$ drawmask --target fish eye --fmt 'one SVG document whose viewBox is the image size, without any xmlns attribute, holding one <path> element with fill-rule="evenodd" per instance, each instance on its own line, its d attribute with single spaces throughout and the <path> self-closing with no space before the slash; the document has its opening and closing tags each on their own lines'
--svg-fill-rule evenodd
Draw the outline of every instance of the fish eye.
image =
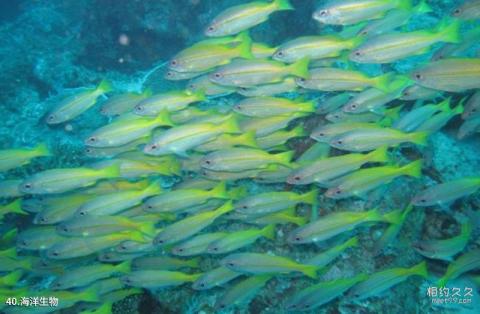
<svg viewBox="0 0 480 314">
<path fill-rule="evenodd" d="M 328 13 L 328 11 L 326 10 L 322 10 L 318 13 L 320 14 L 318 15 L 323 17 L 327 15 Z"/>
<path fill-rule="evenodd" d="M 248 89 L 244 87 L 243 87 L 238 88 L 242 91 L 247 91 Z"/>
<path fill-rule="evenodd" d="M 285 54 L 281 51 L 279 51 L 275 54 L 279 57 L 285 56 L 283 55 Z"/>
<path fill-rule="evenodd" d="M 461 10 L 457 8 L 457 10 L 456 8 L 453 12 L 454 15 L 459 15 L 461 12 Z"/>
<path fill-rule="evenodd" d="M 205 284 L 203 283 L 202 282 L 199 286 L 203 288 L 204 286 L 205 288 Z"/>
<path fill-rule="evenodd" d="M 42 217 L 41 216 L 40 221 L 44 223 L 48 221 L 48 219 L 44 217 Z"/>
<path fill-rule="evenodd" d="M 147 205 L 148 210 L 149 209 L 153 209 L 153 206 L 151 205 Z"/>
<path fill-rule="evenodd" d="M 357 107 L 357 105 L 355 104 L 351 104 L 351 106 L 349 106 L 353 109 L 356 109 Z"/>
<path fill-rule="evenodd" d="M 228 264 L 227 262 L 228 266 L 231 266 L 232 267 L 236 265 L 232 262 L 228 262 Z"/>
<path fill-rule="evenodd" d="M 207 31 L 212 32 L 216 29 L 215 28 L 214 26 L 209 26 L 207 29 Z"/>
<path fill-rule="evenodd" d="M 52 254 L 54 256 L 59 256 L 59 253 L 57 251 L 53 251 Z"/>
<path fill-rule="evenodd" d="M 325 136 L 325 133 L 322 132 L 318 134 L 318 136 L 323 137 Z"/>
<path fill-rule="evenodd" d="M 171 66 L 175 66 L 179 64 L 178 63 L 176 60 L 171 60 L 170 63 Z"/>
<path fill-rule="evenodd" d="M 225 304 L 221 304 L 220 307 L 221 308 L 223 309 L 227 306 Z"/>
<path fill-rule="evenodd" d="M 301 180 L 301 177 L 300 176 L 296 176 L 295 175 L 294 180 L 297 181 Z"/>
<path fill-rule="evenodd" d="M 154 150 L 155 149 L 157 149 L 157 145 L 155 144 L 153 144 L 149 147 Z"/>
<path fill-rule="evenodd" d="M 343 143 L 343 141 L 342 140 L 338 140 L 336 143 L 339 145 L 342 145 Z"/>
<path fill-rule="evenodd" d="M 421 203 L 425 203 L 428 201 L 425 199 L 420 199 L 419 202 Z"/>
<path fill-rule="evenodd" d="M 295 237 L 295 241 L 301 241 L 301 237 Z"/>
<path fill-rule="evenodd" d="M 218 251 L 218 247 L 214 247 L 213 249 L 214 251 Z"/>
<path fill-rule="evenodd" d="M 207 160 L 205 160 L 205 164 L 210 165 L 211 163 L 211 161 Z"/>
<path fill-rule="evenodd" d="M 86 212 L 85 211 L 81 211 L 80 210 L 79 215 L 84 216 L 86 215 Z"/>
<path fill-rule="evenodd" d="M 51 114 L 52 115 L 49 115 L 47 119 L 49 120 L 47 121 L 53 121 L 55 119 L 55 115 Z"/>
<path fill-rule="evenodd" d="M 21 245 L 26 246 L 29 244 L 24 240 L 22 242 L 21 240 Z"/>
<path fill-rule="evenodd" d="M 86 153 L 90 153 L 93 151 L 89 148 L 86 148 L 85 151 Z"/>
<path fill-rule="evenodd" d="M 24 184 L 23 188 L 24 186 L 24 189 L 31 189 L 32 188 L 32 184 L 31 183 L 28 183 Z"/>
<path fill-rule="evenodd" d="M 249 207 L 247 205 L 243 205 L 242 207 L 243 209 L 247 209 Z"/>
<path fill-rule="evenodd" d="M 88 139 L 89 140 L 87 141 L 92 143 L 96 141 L 96 138 L 95 137 L 91 137 Z"/>
<path fill-rule="evenodd" d="M 160 239 L 156 241 L 158 244 L 163 244 L 164 242 L 165 241 Z"/>
<path fill-rule="evenodd" d="M 178 250 L 177 248 L 178 252 L 182 252 L 185 250 L 182 248 L 178 248 Z"/>
<path fill-rule="evenodd" d="M 135 107 L 135 110 L 138 112 L 140 112 L 144 111 L 144 106 L 138 105 Z"/>
<path fill-rule="evenodd" d="M 197 87 L 193 84 L 190 84 L 189 87 L 189 89 L 193 89 L 192 90 L 196 88 Z"/>
<path fill-rule="evenodd" d="M 335 194 L 339 195 L 340 194 L 343 192 L 339 189 L 338 188 L 335 192 Z"/>
<path fill-rule="evenodd" d="M 471 111 L 472 112 L 476 112 L 478 110 L 476 108 L 472 108 Z"/>
<path fill-rule="evenodd" d="M 304 78 L 298 78 L 298 82 L 302 83 L 306 82 L 306 79 Z"/>
<path fill-rule="evenodd" d="M 416 79 L 421 80 L 423 79 L 423 76 L 419 73 L 417 73 L 414 75 Z"/>
<path fill-rule="evenodd" d="M 404 91 L 403 94 L 403 96 L 409 96 L 410 94 L 410 92 L 406 91 Z"/>
<path fill-rule="evenodd" d="M 368 31 L 364 30 L 365 31 L 361 31 L 360 35 L 367 35 L 368 33 Z"/>
<path fill-rule="evenodd" d="M 220 78 L 223 76 L 221 74 L 217 72 L 217 73 L 214 74 L 215 78 Z"/>
<path fill-rule="evenodd" d="M 354 54 L 356 56 L 361 56 L 361 52 L 359 51 L 355 51 Z"/>
</svg>

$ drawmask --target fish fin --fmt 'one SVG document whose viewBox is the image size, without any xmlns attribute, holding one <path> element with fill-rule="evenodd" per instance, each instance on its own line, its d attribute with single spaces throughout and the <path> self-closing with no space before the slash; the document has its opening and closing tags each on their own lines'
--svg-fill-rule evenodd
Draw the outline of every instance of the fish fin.
<svg viewBox="0 0 480 314">
<path fill-rule="evenodd" d="M 343 42 L 347 45 L 347 49 L 352 50 L 357 47 L 366 40 L 365 39 L 363 36 L 355 36 L 350 39 L 344 41 L 346 42 Z M 342 58 L 346 57 L 342 55 Z M 348 56 L 347 54 L 347 58 L 348 60 Z M 344 60 L 346 60 L 345 58 Z"/>
<path fill-rule="evenodd" d="M 447 112 L 451 110 L 450 105 L 450 103 L 451 97 L 448 97 L 448 98 L 439 103 L 436 107 L 437 111 Z"/>
<path fill-rule="evenodd" d="M 275 239 L 275 224 L 270 224 L 272 225 L 268 225 L 261 230 L 261 235 L 268 239 L 273 240 Z"/>
<path fill-rule="evenodd" d="M 234 200 L 238 200 L 246 196 L 247 195 L 247 191 L 246 187 L 242 186 L 241 187 L 237 187 L 233 188 L 228 191 L 229 197 L 230 199 Z"/>
<path fill-rule="evenodd" d="M 233 203 L 231 200 L 227 202 L 220 207 L 215 210 L 215 214 L 216 213 L 218 217 L 219 216 L 231 211 L 234 209 Z"/>
<path fill-rule="evenodd" d="M 282 152 L 284 153 L 279 153 L 274 155 L 276 159 L 279 164 L 284 165 L 289 168 L 291 168 L 292 167 L 291 162 L 290 162 L 294 155 L 295 151 L 291 150 L 293 151 Z"/>
<path fill-rule="evenodd" d="M 365 157 L 369 162 L 379 162 L 383 163 L 385 162 L 389 162 L 388 147 L 389 146 L 384 146 L 379 148 L 367 154 Z"/>
<path fill-rule="evenodd" d="M 425 261 L 423 261 L 418 264 L 412 267 L 408 270 L 409 273 L 421 276 L 425 278 L 429 277 L 428 276 L 428 272 L 427 265 Z"/>
<path fill-rule="evenodd" d="M 241 131 L 237 121 L 236 117 L 232 115 L 232 116 L 223 122 L 219 125 L 218 126 L 219 129 L 224 131 L 226 133 L 241 133 Z"/>
<path fill-rule="evenodd" d="M 17 250 L 15 246 L 12 247 L 6 250 L 0 251 L 0 256 L 3 257 L 12 258 L 16 258 L 17 256 Z"/>
<path fill-rule="evenodd" d="M 90 286 L 90 287 L 80 292 L 76 295 L 77 300 L 81 301 L 90 302 L 99 302 L 100 300 L 98 294 L 98 288 L 95 286 Z"/>
<path fill-rule="evenodd" d="M 412 10 L 413 4 L 412 5 L 412 0 L 397 0 L 396 4 L 396 8 L 399 9 L 405 10 L 409 11 Z M 390 2 L 390 0 L 389 1 L 386 2 Z"/>
<path fill-rule="evenodd" d="M 256 134 L 255 130 L 251 130 L 238 137 L 238 138 L 240 141 L 239 145 L 249 147 L 255 148 L 259 148 L 256 138 Z"/>
<path fill-rule="evenodd" d="M 2 284 L 8 286 L 12 286 L 16 285 L 18 281 L 23 275 L 23 270 L 19 269 L 8 274 L 2 278 Z"/>
<path fill-rule="evenodd" d="M 399 171 L 405 175 L 414 177 L 416 178 L 420 178 L 422 174 L 422 163 L 423 163 L 421 159 L 414 161 L 400 168 Z"/>
<path fill-rule="evenodd" d="M 142 93 L 141 94 L 142 96 L 146 98 L 147 97 L 149 97 L 153 95 L 153 90 L 149 87 L 145 89 L 144 89 Z"/>
<path fill-rule="evenodd" d="M 297 216 L 289 216 L 289 222 L 290 222 L 300 227 L 301 226 L 306 225 L 304 224 L 308 223 L 308 219 L 307 217 Z"/>
<path fill-rule="evenodd" d="M 303 265 L 301 272 L 307 276 L 313 279 L 316 279 L 318 275 L 317 276 L 317 272 L 319 269 L 320 268 L 314 265 Z"/>
<path fill-rule="evenodd" d="M 43 143 L 39 143 L 34 149 L 36 153 L 40 156 L 52 156 L 52 154 L 49 149 L 46 143 L 42 142 Z"/>
<path fill-rule="evenodd" d="M 390 91 L 389 88 L 390 83 L 395 75 L 395 73 L 393 72 L 389 72 L 382 75 L 378 76 L 374 78 L 374 87 L 382 91 L 387 93 Z"/>
<path fill-rule="evenodd" d="M 432 9 L 425 0 L 421 0 L 417 6 L 413 7 L 412 11 L 414 12 L 412 13 L 420 14 L 429 13 L 433 11 Z"/>
<path fill-rule="evenodd" d="M 307 204 L 309 204 L 311 205 L 316 203 L 317 201 L 319 189 L 314 189 L 302 195 L 301 194 L 299 200 Z"/>
<path fill-rule="evenodd" d="M 187 261 L 188 266 L 191 268 L 198 268 L 199 266 L 199 262 L 201 261 L 201 257 L 194 257 L 196 258 L 192 258 Z"/>
<path fill-rule="evenodd" d="M 117 163 L 115 163 L 111 165 L 101 169 L 99 171 L 103 172 L 105 176 L 105 178 L 117 178 L 121 176 L 121 172 L 120 165 Z"/>
<path fill-rule="evenodd" d="M 102 94 L 108 93 L 109 92 L 113 90 L 113 88 L 110 82 L 104 79 L 99 84 L 96 89 L 96 91 L 101 93 Z"/>
<path fill-rule="evenodd" d="M 308 68 L 310 60 L 308 60 L 310 59 L 305 57 L 288 66 L 288 72 L 293 75 L 296 76 L 303 78 L 308 79 L 310 76 Z"/>
<path fill-rule="evenodd" d="M 131 260 L 127 260 L 127 261 L 121 263 L 115 266 L 115 271 L 119 273 L 129 273 L 131 270 Z"/>
<path fill-rule="evenodd" d="M 278 11 L 287 10 L 294 10 L 294 8 L 291 4 L 289 0 L 275 0 L 271 3 L 277 8 Z"/>
<path fill-rule="evenodd" d="M 238 49 L 239 57 L 246 59 L 253 59 L 254 57 L 252 53 L 252 40 L 248 32 L 249 31 L 244 31 L 238 36 L 237 37 L 241 42 L 242 43 L 235 48 Z"/>
<path fill-rule="evenodd" d="M 357 236 L 354 236 L 342 244 L 341 243 L 341 247 L 345 249 L 351 247 L 357 246 L 359 242 Z"/>
<path fill-rule="evenodd" d="M 449 278 L 446 274 L 445 276 L 442 277 L 437 281 L 436 286 L 439 287 L 445 287 L 447 282 L 448 282 Z"/>
<path fill-rule="evenodd" d="M 422 132 L 418 132 L 410 133 L 410 138 L 412 142 L 413 143 L 422 146 L 426 146 L 427 144 L 428 138 L 430 134 L 429 132 L 423 131 Z"/>
<path fill-rule="evenodd" d="M 307 112 L 315 112 L 316 110 L 316 105 L 314 101 L 306 101 L 308 102 L 303 102 L 297 103 L 297 106 L 302 110 L 300 111 Z"/>
<path fill-rule="evenodd" d="M 224 181 L 220 183 L 211 190 L 209 191 L 212 198 L 226 199 L 230 199 L 230 195 L 228 193 L 226 189 L 226 185 L 225 181 Z"/>
<path fill-rule="evenodd" d="M 199 273 L 195 274 L 190 274 L 188 278 L 188 281 L 193 282 L 200 278 L 203 274 L 204 273 Z"/>
<path fill-rule="evenodd" d="M 194 97 L 196 101 L 201 102 L 207 100 L 207 98 L 204 90 L 202 89 L 201 89 L 191 92 L 191 96 L 193 96 Z"/>
<path fill-rule="evenodd" d="M 455 19 L 444 19 L 437 28 L 436 33 L 443 42 L 450 43 L 461 43 L 460 28 L 460 21 Z"/>
<path fill-rule="evenodd" d="M 175 125 L 170 118 L 170 115 L 168 111 L 166 110 L 162 110 L 156 117 L 154 120 L 158 125 L 159 126 L 171 126 L 171 127 L 175 126 Z"/>
<path fill-rule="evenodd" d="M 376 221 L 381 221 L 384 219 L 378 210 L 378 209 L 375 208 L 367 212 L 364 220 L 365 222 Z"/>
</svg>

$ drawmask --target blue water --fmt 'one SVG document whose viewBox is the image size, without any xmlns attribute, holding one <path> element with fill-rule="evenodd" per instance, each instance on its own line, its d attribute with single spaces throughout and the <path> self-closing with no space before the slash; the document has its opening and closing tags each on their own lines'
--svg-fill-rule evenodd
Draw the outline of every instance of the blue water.
<svg viewBox="0 0 480 314">
<path fill-rule="evenodd" d="M 94 131 L 111 122 L 113 118 L 100 115 L 100 107 L 113 95 L 150 89 L 154 94 L 184 89 L 189 81 L 169 81 L 164 78 L 170 60 L 178 52 L 205 38 L 203 31 L 214 17 L 227 8 L 249 2 L 238 0 L 173 0 L 117 1 L 113 0 L 45 1 L 0 1 L 0 149 L 30 147 L 42 142 L 47 144 L 53 156 L 33 159 L 30 164 L 0 173 L 0 180 L 23 179 L 43 170 L 87 166 L 99 160 L 85 154 L 84 140 Z M 429 278 L 414 276 L 375 297 L 355 302 L 345 293 L 309 313 L 478 313 L 480 309 L 478 267 L 451 283 L 451 287 L 472 288 L 473 296 L 468 304 L 434 304 L 428 293 L 448 267 L 449 261 L 425 258 L 413 249 L 412 244 L 422 240 L 452 238 L 460 233 L 459 217 L 469 216 L 475 226 L 467 244 L 455 257 L 478 248 L 478 215 L 480 200 L 476 192 L 454 202 L 426 208 L 418 207 L 409 214 L 396 238 L 378 252 L 376 247 L 386 229 L 386 224 L 373 224 L 347 231 L 335 238 L 315 244 L 291 245 L 285 239 L 296 228 L 294 224 L 277 225 L 275 240 L 262 239 L 238 252 L 275 253 L 301 262 L 356 235 L 360 245 L 346 250 L 314 279 L 290 274 L 278 274 L 243 303 L 229 307 L 226 313 L 286 313 L 287 304 L 300 290 L 321 282 L 400 267 L 408 268 L 423 261 L 428 262 Z M 420 179 L 402 178 L 373 190 L 366 196 L 335 200 L 324 196 L 325 189 L 314 185 L 294 186 L 281 181 L 264 185 L 254 178 L 228 181 L 228 190 L 244 187 L 250 195 L 273 191 L 293 191 L 301 194 L 319 187 L 320 194 L 315 205 L 299 204 L 296 214 L 313 221 L 335 211 L 360 211 L 377 208 L 382 214 L 405 208 L 416 193 L 426 187 L 464 177 L 480 175 L 480 152 L 478 132 L 460 141 L 457 137 L 458 130 L 464 121 L 457 115 L 441 130 L 430 136 L 427 147 L 405 145 L 389 149 L 395 164 L 404 164 L 422 158 L 424 163 Z M 145 289 L 113 303 L 113 313 L 218 313 L 216 306 L 232 286 L 243 279 L 237 280 L 209 290 L 199 291 L 192 289 L 190 283 L 161 289 Z M 310 17 L 325 1 L 291 0 L 294 11 L 275 12 L 267 21 L 249 30 L 253 40 L 274 47 L 300 36 L 338 33 L 345 29 L 341 26 L 320 24 Z M 47 125 L 46 114 L 67 96 L 98 85 L 104 79 L 111 82 L 114 91 L 99 98 L 97 104 L 76 118 L 58 125 Z M 429 62 L 433 54 L 445 45 L 437 42 L 428 53 L 383 65 L 353 65 L 353 69 L 372 75 L 389 72 L 406 73 Z M 428 2 L 432 9 L 431 13 L 414 17 L 398 31 L 402 32 L 434 27 L 463 1 L 433 0 Z M 27 269 L 15 285 L 5 289 L 27 288 L 17 297 L 49 296 L 52 281 L 59 275 L 54 272 L 41 274 Z M 293 150 L 296 158 L 315 142 L 307 136 L 317 126 L 326 122 L 324 115 L 311 114 L 290 124 L 289 130 L 298 125 L 304 127 L 307 135 L 288 141 L 287 147 L 274 152 Z M 34 227 L 34 212 L 27 215 L 7 214 L 0 226 L 2 238 L 15 227 L 20 232 Z M 226 96 L 212 97 L 193 106 L 203 109 L 219 109 L 223 114 L 244 97 L 234 93 Z M 424 102 L 396 100 L 390 106 L 404 105 L 402 115 L 420 104 L 437 103 L 451 96 L 453 107 L 476 90 L 445 94 Z M 164 189 L 201 176 L 201 169 L 170 176 L 149 176 L 151 183 L 159 178 Z M 180 268 L 184 273 L 204 272 L 218 266 L 222 256 L 201 254 L 198 268 Z M 256 226 L 239 221 L 226 220 L 212 225 L 202 232 L 228 231 L 232 232 Z M 319 103 L 336 93 L 313 91 L 293 91 L 283 95 L 291 99 L 301 97 Z M 45 251 L 18 250 L 17 259 L 30 261 L 47 260 Z M 460 55 L 479 58 L 478 36 L 469 48 Z M 41 313 L 39 308 L 16 307 L 17 313 Z M 464 23 L 462 33 L 480 26 L 476 20 Z M 66 313 L 77 313 L 83 308 L 80 302 L 67 309 Z M 61 260 L 60 265 L 67 273 L 77 266 Z M 2 241 L 0 251 L 15 247 L 15 242 Z M 24 195 L 23 201 L 42 200 L 45 196 Z M 94 257 L 78 262 L 87 265 L 99 264 Z M 6 205 L 18 198 L 0 198 L 0 205 Z M 143 254 L 147 256 L 163 252 L 159 249 Z M 330 157 L 345 153 L 333 149 Z M 91 302 L 91 308 L 97 308 L 103 302 Z M 175 156 L 176 160 L 183 162 L 184 156 Z M 339 68 L 352 65 L 339 62 Z M 3 307 L 4 312 L 13 311 L 11 307 Z M 140 178 L 128 178 L 134 183 Z M 84 193 L 80 190 L 69 193 Z"/>
</svg>

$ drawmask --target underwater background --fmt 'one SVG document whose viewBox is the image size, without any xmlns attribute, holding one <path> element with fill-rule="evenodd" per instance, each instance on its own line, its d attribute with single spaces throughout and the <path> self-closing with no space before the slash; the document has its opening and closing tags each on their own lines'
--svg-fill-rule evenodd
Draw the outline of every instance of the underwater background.
<svg viewBox="0 0 480 314">
<path fill-rule="evenodd" d="M 222 125 L 233 116 L 241 126 L 237 142 L 228 136 L 219 148 L 248 147 L 249 134 L 257 132 L 255 148 L 271 155 L 292 152 L 287 162 L 253 160 L 254 167 L 216 173 L 202 166 L 209 150 L 170 151 L 160 156 L 144 151 L 144 145 L 151 145 L 151 140 L 115 152 L 94 150 L 86 142 L 99 128 L 128 116 L 143 99 L 173 91 L 182 92 L 191 86 L 190 79 L 172 80 L 167 76 L 179 52 L 209 38 L 204 32 L 215 17 L 229 8 L 252 2 L 236 0 L 113 0 L 41 1 L 0 1 L 0 150 L 37 147 L 43 142 L 49 151 L 9 169 L 0 170 L 0 278 L 1 311 L 8 313 L 81 313 L 284 313 L 302 310 L 312 313 L 478 313 L 480 309 L 479 195 L 476 182 L 446 201 L 434 201 L 431 206 L 409 206 L 418 193 L 429 187 L 466 178 L 480 178 L 479 117 L 462 115 L 464 108 L 480 108 L 480 64 L 479 1 L 471 0 L 474 18 L 461 19 L 458 42 L 433 42 L 419 53 L 381 64 L 352 62 L 345 53 L 309 61 L 309 69 L 335 67 L 374 77 L 389 73 L 407 76 L 414 71 L 433 62 L 432 58 L 447 45 L 453 45 L 450 57 L 478 60 L 468 81 L 470 88 L 454 91 L 429 87 L 425 93 L 408 97 L 401 92 L 415 85 L 413 79 L 401 86 L 402 90 L 382 90 L 392 98 L 365 111 L 373 115 L 361 118 L 337 117 L 348 100 L 374 85 L 357 89 L 301 88 L 296 86 L 268 95 L 288 99 L 297 104 L 312 102 L 314 107 L 304 111 L 290 111 L 274 130 L 279 138 L 270 139 L 274 144 L 257 145 L 262 122 L 247 124 L 250 116 L 256 121 L 271 119 L 269 114 L 244 114 L 232 108 L 247 97 L 239 92 L 255 86 L 231 86 L 219 92 L 208 84 L 192 92 L 207 93 L 179 109 L 168 109 L 172 124 L 167 123 L 148 134 L 191 124 Z M 153 183 L 163 190 L 150 196 L 181 189 L 200 198 L 197 204 L 165 215 L 138 210 L 144 208 L 148 197 L 121 210 L 108 212 L 109 216 L 121 216 L 143 229 L 154 228 L 155 232 L 144 236 L 148 244 L 136 242 L 128 253 L 116 250 L 121 241 L 84 256 L 62 259 L 51 258 L 48 249 L 65 240 L 51 235 L 62 222 L 80 219 L 75 211 L 94 197 L 144 190 Z M 333 185 L 314 182 L 297 186 L 287 179 L 295 169 L 306 169 L 316 161 L 349 153 L 376 151 L 387 146 L 389 159 L 348 171 L 341 175 L 374 167 L 400 167 L 422 159 L 421 175 L 390 177 L 365 192 L 338 199 L 324 194 Z M 388 128 L 416 109 L 446 102 L 448 115 L 428 132 L 428 143 L 406 141 L 378 144 L 374 149 L 357 151 L 332 147 L 313 136 L 323 126 L 338 123 L 369 123 Z M 320 23 L 311 15 L 327 5 L 326 1 L 290 0 L 293 9 L 282 9 L 247 30 L 252 42 L 264 44 L 265 51 L 261 58 L 270 58 L 280 45 L 302 36 L 329 35 L 356 38 L 366 23 L 384 18 L 382 14 L 351 25 Z M 119 176 L 57 193 L 27 193 L 21 187 L 29 177 L 46 170 L 85 167 L 103 168 L 126 160 L 138 162 Z M 238 252 L 282 256 L 299 264 L 280 271 L 238 271 L 238 277 L 226 272 L 210 289 L 193 289 L 192 285 L 199 277 L 178 280 L 179 273 L 202 274 L 222 266 L 229 254 Z M 200 234 L 238 232 L 243 230 L 257 230 L 244 245 L 223 254 L 198 253 L 190 256 L 172 253 L 172 248 Z M 403 33 L 453 25 L 452 12 L 463 5 L 464 1 L 428 0 L 429 12 L 412 12 L 407 22 L 388 32 Z M 156 236 L 178 221 L 229 205 L 236 207 L 227 215 L 214 219 L 201 230 L 166 246 L 153 243 Z M 94 91 L 103 81 L 110 87 L 93 100 L 92 106 L 77 116 L 60 123 L 47 123 L 48 117 L 69 96 Z M 341 230 L 319 241 L 300 244 L 288 239 L 297 229 L 337 212 L 353 213 L 339 218 Z M 293 193 L 284 205 L 263 215 L 246 218 L 238 206 L 249 197 L 261 196 L 266 192 Z M 101 264 L 127 265 L 128 270 L 94 270 L 108 274 L 88 284 L 59 289 L 54 286 L 59 279 L 81 267 Z M 399 268 L 391 285 L 367 298 L 359 299 L 347 290 L 374 273 Z M 448 281 L 449 295 L 459 286 L 466 303 L 451 302 L 436 303 L 438 281 L 454 261 L 470 252 L 467 265 L 458 263 L 457 275 Z M 115 95 L 142 95 L 140 100 L 129 102 L 130 108 L 120 118 L 101 111 Z M 68 306 L 39 307 L 28 301 L 21 306 L 5 303 L 13 298 L 50 297 L 66 290 L 73 295 L 59 294 L 59 302 L 68 299 Z M 452 253 L 438 258 L 419 253 L 418 247 L 424 242 L 453 238 L 446 250 Z M 135 273 L 142 270 L 171 271 L 175 282 L 144 287 L 142 283 L 151 274 Z M 330 286 L 321 286 L 313 297 L 314 308 L 293 308 L 303 290 L 324 282 L 332 282 Z M 328 250 L 330 256 L 320 255 L 317 275 L 310 278 L 302 274 L 307 261 Z M 54 205 L 57 213 L 69 207 L 70 212 L 53 222 L 43 222 L 37 217 Z M 416 0 L 410 7 L 401 5 L 404 1 L 383 1 L 397 4 L 386 10 L 411 10 L 420 3 Z M 377 218 L 355 221 L 354 214 L 376 210 Z M 25 238 L 39 243 L 34 249 L 17 244 Z M 416 265 L 428 268 L 428 274 L 405 271 Z M 459 131 L 469 121 L 474 121 L 467 134 L 459 137 Z M 235 58 L 197 74 L 212 73 Z M 429 119 L 421 115 L 415 117 L 416 128 Z M 283 196 L 271 193 L 269 202 L 282 202 Z M 113 288 L 104 291 L 99 281 L 109 280 Z M 115 227 L 101 236 L 123 234 Z M 40 227 L 50 227 L 38 233 L 21 233 Z M 110 253 L 115 257 L 113 262 L 98 257 Z M 356 277 L 356 282 L 344 283 L 337 280 Z M 328 110 L 321 109 L 328 99 L 333 107 Z M 274 234 L 267 234 L 264 228 L 274 225 Z M 237 44 L 212 43 L 234 49 Z M 255 223 L 255 218 L 266 218 L 267 222 Z M 462 181 L 450 190 L 461 190 Z M 188 117 L 174 116 L 183 110 Z M 230 293 L 235 286 L 242 292 Z M 187 105 L 200 111 L 187 111 Z M 210 196 L 199 193 L 214 190 Z M 255 276 L 256 282 L 243 282 Z M 222 198 L 215 194 L 223 188 Z M 373 292 L 378 281 L 370 284 Z"/>
</svg>

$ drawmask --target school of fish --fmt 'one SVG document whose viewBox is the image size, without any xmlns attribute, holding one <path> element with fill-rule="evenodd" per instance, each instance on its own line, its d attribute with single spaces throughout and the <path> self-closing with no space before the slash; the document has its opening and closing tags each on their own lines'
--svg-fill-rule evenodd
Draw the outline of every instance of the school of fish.
<svg viewBox="0 0 480 314">
<path fill-rule="evenodd" d="M 270 304 L 283 304 L 280 311 L 305 311 L 325 306 L 337 298 L 346 303 L 377 297 L 408 279 L 444 286 L 455 279 L 480 268 L 480 247 L 474 236 L 478 226 L 473 216 L 455 215 L 459 235 L 446 239 L 418 239 L 409 245 L 417 256 L 418 264 L 384 266 L 371 272 L 329 280 L 320 278 L 345 251 L 361 247 L 369 226 L 382 226 L 383 236 L 374 243 L 378 253 L 395 242 L 412 211 L 421 211 L 426 207 L 437 207 L 452 213 L 448 206 L 477 192 L 480 187 L 480 173 L 446 182 L 433 183 L 418 190 L 430 137 L 452 121 L 461 122 L 456 134 L 459 141 L 480 132 L 480 56 L 466 53 L 480 40 L 480 0 L 469 0 L 446 16 L 439 16 L 425 1 L 395 0 L 339 0 L 323 4 L 312 13 L 312 18 L 323 26 L 321 33 L 289 39 L 274 47 L 253 41 L 248 30 L 268 20 L 275 12 L 296 10 L 287 0 L 249 2 L 223 10 L 204 28 L 205 39 L 177 53 L 168 63 L 164 79 L 185 82 L 185 89 L 158 93 L 146 88 L 143 93 L 118 92 L 107 80 L 65 98 L 46 113 L 44 122 L 51 126 L 82 118 L 82 114 L 94 106 L 111 121 L 84 138 L 85 153 L 93 162 L 75 168 L 35 169 L 27 168 L 32 159 L 56 159 L 50 143 L 0 149 L 0 172 L 5 175 L 0 184 L 0 219 L 19 218 L 21 225 L 2 224 L 0 243 L 0 310 L 6 313 L 45 313 L 70 308 L 76 313 L 112 313 L 112 304 L 132 295 L 182 286 L 199 294 L 214 288 L 225 291 L 211 306 L 212 313 L 246 305 L 264 289 L 273 290 L 279 277 L 305 280 L 303 288 L 293 288 L 285 301 L 271 300 Z M 413 199 L 404 199 L 402 208 L 371 207 L 345 211 L 342 200 L 369 199 L 372 192 L 387 188 L 393 181 L 404 182 L 406 189 L 415 187 Z M 8 306 L 3 300 L 32 295 L 58 296 L 58 307 L 24 308 Z M 437 22 L 431 28 L 409 29 L 410 20 L 428 15 Z M 316 253 L 304 259 L 289 254 L 289 248 L 316 247 Z M 396 70 L 395 63 L 409 58 L 418 64 L 407 71 Z M 442 273 L 430 271 L 430 264 L 442 260 L 447 265 Z M 25 177 L 9 177 L 9 170 L 26 167 Z M 221 99 L 233 99 L 230 108 L 210 106 Z M 324 203 L 335 204 L 333 210 L 324 210 Z M 365 63 L 377 71 L 364 71 Z"/>
</svg>

